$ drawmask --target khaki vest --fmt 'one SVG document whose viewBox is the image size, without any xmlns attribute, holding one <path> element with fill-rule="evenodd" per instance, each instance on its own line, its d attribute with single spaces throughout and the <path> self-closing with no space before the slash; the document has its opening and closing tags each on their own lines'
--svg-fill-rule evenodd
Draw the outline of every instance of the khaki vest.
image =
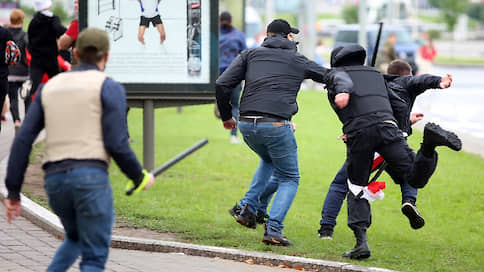
<svg viewBox="0 0 484 272">
<path fill-rule="evenodd" d="M 102 86 L 106 78 L 105 74 L 96 70 L 90 70 L 86 71 L 72 72 L 59 74 L 50 80 L 44 87 L 42 91 L 42 107 L 43 107 L 46 132 L 45 162 L 53 162 L 68 159 L 96 159 L 105 161 L 109 164 L 110 158 L 104 147 L 102 128 L 102 109 L 101 94 Z"/>
</svg>

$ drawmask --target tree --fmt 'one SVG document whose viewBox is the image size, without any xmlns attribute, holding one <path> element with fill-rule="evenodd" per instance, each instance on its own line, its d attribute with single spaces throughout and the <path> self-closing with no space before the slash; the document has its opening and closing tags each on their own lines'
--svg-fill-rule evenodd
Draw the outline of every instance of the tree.
<svg viewBox="0 0 484 272">
<path fill-rule="evenodd" d="M 484 4 L 480 3 L 474 3 L 470 5 L 468 11 L 467 10 L 467 15 L 471 18 L 472 18 L 482 23 L 484 23 Z"/>
<path fill-rule="evenodd" d="M 358 23 L 359 20 L 358 15 L 358 5 L 348 5 L 343 8 L 342 13 L 343 20 L 348 24 L 353 24 Z"/>
<path fill-rule="evenodd" d="M 465 13 L 468 9 L 469 4 L 468 0 L 428 0 L 430 5 L 439 8 L 442 15 L 444 21 L 448 27 L 449 31 L 453 31 L 457 21 L 459 15 Z"/>
</svg>

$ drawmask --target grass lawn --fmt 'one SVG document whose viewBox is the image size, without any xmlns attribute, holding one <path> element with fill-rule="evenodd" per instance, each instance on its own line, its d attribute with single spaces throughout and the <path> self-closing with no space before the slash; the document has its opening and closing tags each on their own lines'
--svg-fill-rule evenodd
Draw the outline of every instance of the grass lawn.
<svg viewBox="0 0 484 272">
<path fill-rule="evenodd" d="M 346 203 L 343 208 L 332 241 L 318 239 L 316 232 L 319 228 L 321 207 L 330 182 L 344 161 L 345 146 L 335 138 L 341 134 L 339 122 L 327 103 L 326 94 L 314 91 L 306 91 L 299 95 L 300 110 L 294 119 L 298 126 L 296 136 L 298 140 L 301 178 L 299 189 L 294 202 L 286 218 L 284 233 L 295 245 L 288 248 L 266 246 L 262 243 L 263 229 L 260 225 L 255 231 L 238 225 L 227 211 L 242 197 L 249 186 L 252 175 L 259 162 L 258 158 L 245 144 L 233 145 L 229 143 L 229 132 L 223 129 L 221 123 L 213 114 L 213 105 L 183 107 L 183 113 L 177 115 L 176 108 L 160 109 L 156 111 L 156 165 L 160 165 L 205 137 L 209 139 L 209 144 L 187 158 L 160 176 L 152 189 L 132 197 L 126 197 L 123 190 L 126 180 L 114 163 L 110 169 L 115 197 L 116 214 L 133 222 L 156 230 L 179 233 L 182 241 L 193 243 L 338 261 L 349 261 L 340 257 L 343 252 L 352 248 L 355 242 L 353 235 L 346 225 Z M 426 226 L 417 231 L 411 229 L 407 220 L 400 211 L 400 190 L 385 174 L 379 180 L 388 182 L 384 200 L 373 202 L 373 224 L 368 233 L 372 256 L 366 261 L 350 261 L 355 264 L 408 271 L 482 271 L 484 264 L 484 170 L 484 159 L 475 155 L 439 148 L 439 167 L 430 182 L 419 194 L 418 206 L 426 221 Z M 142 110 L 132 109 L 129 114 L 130 135 L 136 141 L 131 145 L 142 159 Z M 411 146 L 417 148 L 422 135 L 417 130 L 410 140 Z"/>
</svg>

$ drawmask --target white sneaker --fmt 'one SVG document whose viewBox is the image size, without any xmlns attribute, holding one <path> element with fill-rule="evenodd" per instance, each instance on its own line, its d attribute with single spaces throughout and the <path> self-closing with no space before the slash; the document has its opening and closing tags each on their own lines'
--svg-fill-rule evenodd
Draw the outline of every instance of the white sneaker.
<svg viewBox="0 0 484 272">
<path fill-rule="evenodd" d="M 231 135 L 230 139 L 230 143 L 233 144 L 241 144 L 241 140 L 236 136 L 235 135 Z"/>
</svg>

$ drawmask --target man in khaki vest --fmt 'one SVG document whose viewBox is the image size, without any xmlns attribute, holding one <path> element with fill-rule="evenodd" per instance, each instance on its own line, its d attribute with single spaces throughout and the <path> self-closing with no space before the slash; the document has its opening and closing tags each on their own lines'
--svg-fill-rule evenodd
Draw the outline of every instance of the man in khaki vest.
<svg viewBox="0 0 484 272">
<path fill-rule="evenodd" d="M 117 82 L 109 78 L 103 73 L 109 54 L 109 39 L 106 32 L 94 28 L 89 28 L 80 33 L 73 55 L 80 61 L 80 65 L 71 71 L 54 76 L 38 93 L 14 141 L 9 159 L 5 183 L 9 193 L 5 202 L 9 223 L 20 214 L 20 192 L 32 145 L 39 132 L 45 127 L 47 133 L 46 140 L 44 169 L 45 173 L 45 186 L 51 208 L 59 217 L 65 229 L 65 239 L 57 251 L 47 271 L 66 271 L 79 256 L 83 256 L 80 265 L 81 271 L 103 271 L 108 255 L 114 218 L 113 199 L 107 169 L 112 157 L 130 180 L 128 186 L 137 186 L 135 192 L 149 188 L 154 182 L 154 177 L 143 169 L 129 145 L 126 120 L 126 100 L 124 88 Z"/>
</svg>

